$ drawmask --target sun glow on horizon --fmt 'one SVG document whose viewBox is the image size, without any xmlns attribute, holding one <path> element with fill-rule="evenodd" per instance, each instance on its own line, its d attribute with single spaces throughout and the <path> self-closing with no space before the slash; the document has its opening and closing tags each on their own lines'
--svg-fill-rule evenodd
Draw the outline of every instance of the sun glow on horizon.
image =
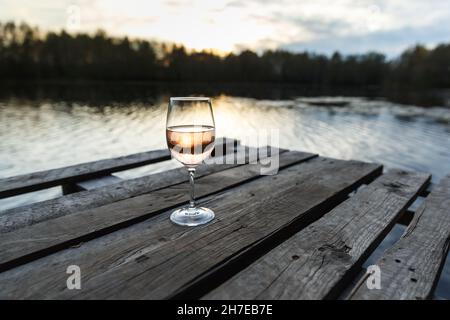
<svg viewBox="0 0 450 320">
<path fill-rule="evenodd" d="M 183 44 L 187 49 L 198 51 L 213 51 L 221 55 L 225 55 L 233 51 L 238 51 L 242 49 L 257 49 L 262 45 L 268 48 L 274 48 L 284 41 L 279 35 L 278 28 L 274 28 L 273 24 L 266 21 L 259 21 L 260 18 L 249 17 L 248 12 L 237 7 L 226 7 L 226 1 L 194 1 L 195 5 L 179 4 L 175 6 L 168 6 L 166 2 L 142 2 L 142 12 L 156 11 L 162 13 L 153 18 L 150 25 L 146 26 L 147 21 L 145 17 L 136 17 L 137 12 L 129 12 L 128 15 L 133 15 L 136 20 L 134 24 L 123 25 L 118 28 L 109 25 L 107 29 L 123 34 L 130 34 L 144 38 L 153 35 L 154 39 L 160 41 L 169 41 L 179 44 Z M 116 3 L 116 9 L 110 8 L 110 14 L 120 10 L 120 3 Z M 97 21 L 99 17 L 93 17 L 92 20 Z M 284 33 L 288 35 L 289 31 Z"/>
<path fill-rule="evenodd" d="M 247 49 L 258 51 L 281 48 L 297 51 L 310 50 L 323 53 L 337 50 L 352 53 L 365 52 L 369 50 L 397 53 L 418 42 L 428 45 L 450 40 L 450 26 L 446 22 L 450 17 L 450 0 L 443 1 L 433 0 L 427 2 L 410 0 L 362 0 L 357 2 L 345 0 L 330 1 L 325 0 L 285 1 L 249 0 L 131 0 L 126 1 L 102 0 L 45 0 L 33 2 L 22 0 L 1 0 L 0 21 L 21 21 L 38 26 L 44 30 L 55 30 L 68 29 L 68 7 L 75 6 L 79 8 L 80 22 L 78 28 L 69 28 L 69 32 L 94 32 L 100 28 L 113 36 L 125 36 L 183 45 L 189 50 L 215 52 L 222 56 Z"/>
</svg>

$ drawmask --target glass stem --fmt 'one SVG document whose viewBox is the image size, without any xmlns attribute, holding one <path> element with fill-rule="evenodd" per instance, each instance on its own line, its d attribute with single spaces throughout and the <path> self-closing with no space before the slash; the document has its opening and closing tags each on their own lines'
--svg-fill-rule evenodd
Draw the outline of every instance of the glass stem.
<svg viewBox="0 0 450 320">
<path fill-rule="evenodd" d="M 194 180 L 195 172 L 195 168 L 188 168 L 190 185 L 190 202 L 189 207 L 191 208 L 195 208 L 195 187 Z"/>
</svg>

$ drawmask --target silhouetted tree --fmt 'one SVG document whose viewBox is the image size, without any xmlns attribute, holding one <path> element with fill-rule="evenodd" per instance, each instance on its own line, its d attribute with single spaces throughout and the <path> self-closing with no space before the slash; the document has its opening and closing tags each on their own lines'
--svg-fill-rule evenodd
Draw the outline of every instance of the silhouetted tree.
<svg viewBox="0 0 450 320">
<path fill-rule="evenodd" d="M 101 30 L 93 34 L 70 34 L 65 31 L 42 33 L 36 28 L 23 23 L 19 24 L 8 22 L 0 24 L 0 79 L 24 80 L 61 79 L 83 79 L 120 81 L 124 80 L 203 81 L 233 81 L 294 83 L 319 86 L 388 86 L 422 88 L 450 88 L 450 44 L 442 44 L 431 50 L 419 45 L 407 50 L 393 61 L 387 61 L 383 54 L 372 52 L 360 55 L 343 55 L 338 52 L 333 53 L 331 57 L 306 52 L 294 53 L 282 50 L 268 50 L 259 55 L 248 49 L 238 54 L 231 53 L 222 58 L 210 51 L 190 52 L 183 46 L 153 43 L 145 40 L 111 37 Z"/>
</svg>

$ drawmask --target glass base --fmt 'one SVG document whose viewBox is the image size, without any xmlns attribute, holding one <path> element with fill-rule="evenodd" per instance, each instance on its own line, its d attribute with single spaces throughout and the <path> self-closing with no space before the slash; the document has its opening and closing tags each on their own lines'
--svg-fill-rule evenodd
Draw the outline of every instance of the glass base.
<svg viewBox="0 0 450 320">
<path fill-rule="evenodd" d="M 204 224 L 209 222 L 214 219 L 214 212 L 208 208 L 200 207 L 195 207 L 193 208 L 187 207 L 185 208 L 177 209 L 170 215 L 170 219 L 173 223 L 184 226 L 196 226 Z"/>
</svg>

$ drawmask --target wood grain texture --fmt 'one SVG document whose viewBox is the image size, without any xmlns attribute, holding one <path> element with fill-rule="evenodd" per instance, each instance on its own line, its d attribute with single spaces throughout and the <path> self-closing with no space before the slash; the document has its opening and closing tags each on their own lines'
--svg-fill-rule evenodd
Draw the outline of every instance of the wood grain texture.
<svg viewBox="0 0 450 320">
<path fill-rule="evenodd" d="M 362 261 L 382 239 L 402 212 L 412 203 L 419 192 L 425 188 L 430 176 L 425 174 L 396 171 L 384 175 L 369 185 L 359 189 L 351 198 L 344 202 L 320 219 L 301 231 L 205 296 L 204 299 L 313 299 L 334 298 L 333 293 L 339 290 L 349 272 Z"/>
<path fill-rule="evenodd" d="M 0 234 L 8 232 L 37 223 L 69 214 L 74 212 L 93 208 L 143 194 L 158 189 L 188 181 L 188 177 L 185 168 L 178 168 L 158 173 L 133 179 L 126 180 L 107 186 L 88 191 L 83 191 L 56 198 L 11 209 L 0 212 Z M 216 164 L 199 166 L 195 175 L 199 177 L 240 165 L 247 162 L 247 153 L 241 153 L 235 157 L 233 162 L 229 161 L 226 165 L 223 157 L 228 157 L 228 155 L 215 157 L 213 158 Z M 280 149 L 279 152 L 285 152 L 285 149 Z"/>
<path fill-rule="evenodd" d="M 364 277 L 350 295 L 350 299 L 390 299 L 397 300 L 430 299 L 432 295 L 439 277 L 449 249 L 450 241 L 450 176 L 447 176 L 436 186 L 415 213 L 413 220 L 400 239 L 380 257 L 376 264 L 381 268 L 381 290 L 367 289 Z"/>
<path fill-rule="evenodd" d="M 170 298 L 184 293 L 192 297 L 190 291 L 199 282 L 203 288 L 227 266 L 243 259 L 255 259 L 252 249 L 270 244 L 276 236 L 285 233 L 288 228 L 294 226 L 299 227 L 308 222 L 308 218 L 319 217 L 327 205 L 341 199 L 360 184 L 368 182 L 381 173 L 382 168 L 378 165 L 352 161 L 344 161 L 322 158 L 314 158 L 301 164 L 294 165 L 280 171 L 278 175 L 261 177 L 218 194 L 204 198 L 201 204 L 214 210 L 217 218 L 209 224 L 195 228 L 187 228 L 172 224 L 169 219 L 170 210 L 142 222 L 120 230 L 1 273 L 0 278 L 0 298 L 123 298 L 127 299 Z M 80 266 L 82 274 L 82 290 L 66 290 L 66 267 L 73 264 Z M 243 175 L 246 171 L 232 169 L 202 178 L 197 187 L 206 186 L 208 181 L 225 181 Z M 142 202 L 110 210 L 111 214 L 119 210 L 130 212 L 152 210 L 153 200 L 141 198 Z M 160 193 L 161 198 L 184 197 L 187 187 L 165 188 Z"/>
<path fill-rule="evenodd" d="M 6 233 L 0 234 L 0 270 L 4 270 L 33 259 L 81 241 L 85 241 L 92 238 L 138 222 L 167 209 L 176 207 L 188 202 L 189 198 L 189 183 L 185 182 L 138 196 L 115 202 L 91 209 L 77 211 L 67 215 L 35 224 Z M 196 186 L 197 197 L 209 195 L 253 179 L 259 176 L 260 165 L 249 164 L 235 167 L 200 178 Z M 280 166 L 285 167 L 312 158 L 313 154 L 298 152 L 286 152 L 279 155 Z"/>
<path fill-rule="evenodd" d="M 62 168 L 54 169 L 5 178 L 0 180 L 0 198 L 12 196 L 24 193 L 52 187 L 67 183 L 72 183 L 78 181 L 97 177 L 109 174 L 113 172 L 130 169 L 140 166 L 170 159 L 170 152 L 165 148 L 164 150 L 155 150 L 112 159 L 107 159 L 70 166 Z"/>
<path fill-rule="evenodd" d="M 114 172 L 121 171 L 145 165 L 170 159 L 170 153 L 168 149 L 163 149 L 139 153 L 121 157 L 101 160 L 79 164 L 61 168 L 37 172 L 0 179 L 0 199 L 28 192 L 35 191 L 64 184 L 68 184 L 83 180 L 90 179 L 110 174 Z M 224 148 L 223 143 L 238 143 L 233 141 L 219 139 L 216 148 Z"/>
</svg>

